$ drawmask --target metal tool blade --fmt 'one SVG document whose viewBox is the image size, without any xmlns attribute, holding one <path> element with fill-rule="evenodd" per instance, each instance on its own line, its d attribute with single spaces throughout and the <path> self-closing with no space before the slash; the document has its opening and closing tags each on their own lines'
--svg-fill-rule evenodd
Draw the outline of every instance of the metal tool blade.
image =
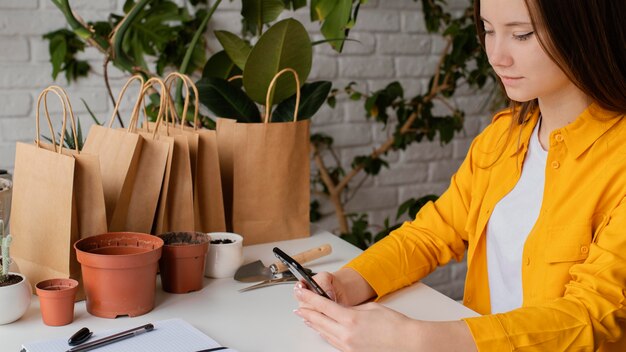
<svg viewBox="0 0 626 352">
<path fill-rule="evenodd" d="M 287 270 L 287 267 L 279 261 L 277 261 L 266 267 L 260 259 L 256 261 L 243 265 L 235 272 L 234 279 L 241 282 L 257 282 L 271 279 L 274 277 L 273 274 L 282 272 Z M 323 245 L 312 248 L 294 255 L 292 258 L 302 264 L 327 255 L 332 252 L 332 247 L 328 244 L 323 244 Z"/>
<path fill-rule="evenodd" d="M 244 292 L 260 288 L 267 287 L 280 284 L 293 283 L 299 280 L 290 272 L 282 272 L 284 273 L 275 274 L 272 278 L 256 284 L 243 288 L 238 290 L 238 292 Z M 305 269 L 311 276 L 316 274 L 306 267 Z"/>
<path fill-rule="evenodd" d="M 267 280 L 271 279 L 274 276 L 270 269 L 263 264 L 261 260 L 258 260 L 253 262 L 246 264 L 240 267 L 235 274 L 234 277 L 235 280 L 243 282 L 255 282 Z"/>
<path fill-rule="evenodd" d="M 244 292 L 260 288 L 267 287 L 280 284 L 292 283 L 298 281 L 296 280 L 298 279 L 293 276 L 289 277 L 286 277 L 266 280 L 260 283 L 255 284 L 238 290 L 238 292 Z"/>
</svg>

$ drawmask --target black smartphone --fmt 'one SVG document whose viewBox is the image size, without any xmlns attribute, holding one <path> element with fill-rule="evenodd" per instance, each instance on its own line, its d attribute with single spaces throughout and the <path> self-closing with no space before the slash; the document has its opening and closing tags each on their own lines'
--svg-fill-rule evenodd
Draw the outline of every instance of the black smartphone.
<svg viewBox="0 0 626 352">
<path fill-rule="evenodd" d="M 285 264 L 290 271 L 298 280 L 305 281 L 308 287 L 315 292 L 320 295 L 326 298 L 330 299 L 326 292 L 322 289 L 299 263 L 277 247 L 273 247 L 273 251 L 276 257 L 284 264 Z"/>
</svg>

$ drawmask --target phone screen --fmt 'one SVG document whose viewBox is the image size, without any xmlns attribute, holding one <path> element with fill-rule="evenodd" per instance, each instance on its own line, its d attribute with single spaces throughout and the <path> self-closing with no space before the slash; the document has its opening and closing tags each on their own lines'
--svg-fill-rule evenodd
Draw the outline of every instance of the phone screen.
<svg viewBox="0 0 626 352">
<path fill-rule="evenodd" d="M 324 297 L 330 299 L 326 293 L 314 280 L 305 270 L 300 264 L 280 249 L 278 247 L 274 247 L 273 251 L 276 257 L 284 263 L 293 275 L 301 281 L 304 281 L 311 290 Z"/>
</svg>

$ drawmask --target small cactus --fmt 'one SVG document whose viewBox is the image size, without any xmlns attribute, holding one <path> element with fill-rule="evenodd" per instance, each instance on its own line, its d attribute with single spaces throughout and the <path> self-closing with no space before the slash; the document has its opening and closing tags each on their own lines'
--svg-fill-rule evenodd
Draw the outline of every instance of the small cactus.
<svg viewBox="0 0 626 352">
<path fill-rule="evenodd" d="M 0 220 L 0 232 L 1 244 L 2 266 L 2 271 L 0 275 L 0 283 L 7 281 L 9 276 L 9 269 L 11 262 L 9 251 L 9 247 L 12 240 L 12 236 L 8 233 L 5 237 L 4 221 Z"/>
</svg>

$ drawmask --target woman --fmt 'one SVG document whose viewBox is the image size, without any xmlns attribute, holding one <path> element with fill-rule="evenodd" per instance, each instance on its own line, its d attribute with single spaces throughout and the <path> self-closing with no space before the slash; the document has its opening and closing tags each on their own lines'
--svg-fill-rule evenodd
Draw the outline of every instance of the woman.
<svg viewBox="0 0 626 352">
<path fill-rule="evenodd" d="M 314 278 L 336 302 L 315 295 L 298 283 L 294 290 L 301 307 L 294 312 L 331 344 L 344 351 L 519 350 L 561 351 L 626 351 L 626 119 L 626 25 L 626 2 L 622 0 L 475 0 L 475 14 L 478 31 L 492 66 L 513 103 L 511 108 L 496 115 L 490 125 L 474 141 L 463 164 L 452 178 L 450 187 L 436 202 L 425 205 L 417 216 L 335 273 L 321 273 Z M 463 303 L 483 316 L 448 322 L 415 321 L 376 303 L 359 304 L 414 283 L 453 258 L 460 261 L 467 249 L 469 263 Z"/>
</svg>

